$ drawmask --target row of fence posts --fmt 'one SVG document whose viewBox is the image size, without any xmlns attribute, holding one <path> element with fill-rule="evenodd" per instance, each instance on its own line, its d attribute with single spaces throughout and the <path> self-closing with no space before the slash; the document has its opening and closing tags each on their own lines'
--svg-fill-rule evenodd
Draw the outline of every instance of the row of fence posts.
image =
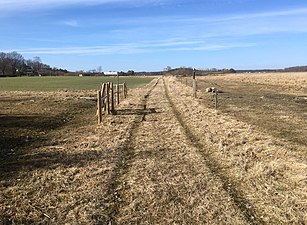
<svg viewBox="0 0 307 225">
<path fill-rule="evenodd" d="M 109 83 L 103 83 L 99 91 L 97 91 L 97 106 L 98 124 L 102 123 L 102 118 L 103 114 L 107 115 L 114 114 L 115 112 L 115 103 L 118 105 L 120 102 L 120 98 L 126 98 L 127 96 L 127 86 L 125 82 L 122 84 L 114 84 L 111 82 L 107 82 Z"/>
</svg>

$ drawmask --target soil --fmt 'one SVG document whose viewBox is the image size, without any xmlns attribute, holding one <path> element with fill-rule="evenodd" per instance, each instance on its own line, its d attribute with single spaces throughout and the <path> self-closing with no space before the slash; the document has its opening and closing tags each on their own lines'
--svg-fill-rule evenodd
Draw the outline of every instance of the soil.
<svg viewBox="0 0 307 225">
<path fill-rule="evenodd" d="M 304 224 L 307 219 L 307 181 L 306 138 L 303 134 L 305 126 L 304 102 L 294 100 L 287 108 L 280 96 L 291 98 L 279 85 L 271 86 L 263 84 L 247 85 L 244 89 L 244 102 L 239 101 L 237 88 L 243 86 L 234 81 L 229 83 L 217 77 L 201 80 L 197 98 L 192 97 L 191 88 L 172 77 L 162 77 L 154 80 L 145 87 L 130 90 L 127 98 L 117 105 L 115 115 L 103 116 L 103 122 L 97 126 L 96 101 L 89 97 L 95 97 L 95 93 L 88 91 L 72 92 L 2 92 L 0 98 L 0 224 Z M 282 120 L 274 126 L 269 119 L 279 111 L 279 107 L 290 113 L 295 122 L 287 119 L 287 124 Z M 217 111 L 212 104 L 212 93 L 206 93 L 204 88 L 213 85 L 222 90 Z M 256 101 L 258 94 L 265 97 L 260 99 L 271 106 L 264 108 Z M 285 135 L 289 126 L 297 126 L 297 130 L 292 127 L 293 133 Z M 261 85 L 269 92 L 256 92 Z M 261 110 L 267 110 L 267 116 L 259 115 Z M 254 119 L 256 114 L 260 118 L 265 117 L 263 122 Z M 304 95 L 306 89 L 302 88 L 297 96 Z M 250 106 L 251 101 L 257 104 Z M 246 113 L 247 107 L 250 113 Z"/>
</svg>

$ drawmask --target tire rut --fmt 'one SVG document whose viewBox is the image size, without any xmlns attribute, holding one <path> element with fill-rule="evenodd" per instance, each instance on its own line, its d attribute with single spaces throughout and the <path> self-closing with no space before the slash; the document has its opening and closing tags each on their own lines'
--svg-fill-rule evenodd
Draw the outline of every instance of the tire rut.
<svg viewBox="0 0 307 225">
<path fill-rule="evenodd" d="M 188 126 L 184 121 L 180 113 L 169 95 L 168 89 L 165 83 L 165 79 L 162 79 L 164 87 L 165 94 L 168 101 L 176 118 L 183 129 L 185 134 L 193 147 L 195 147 L 205 160 L 206 165 L 214 176 L 221 181 L 223 189 L 227 192 L 235 204 L 242 213 L 247 223 L 252 224 L 265 224 L 260 217 L 256 216 L 256 213 L 252 205 L 244 196 L 240 191 L 240 190 L 233 185 L 230 178 L 222 172 L 222 168 L 218 164 L 216 160 L 210 156 L 210 153 L 205 150 L 209 148 L 203 144 L 199 142 L 198 138 L 194 135 Z"/>
<path fill-rule="evenodd" d="M 92 219 L 98 224 L 107 224 L 109 225 L 116 224 L 115 220 L 119 210 L 122 200 L 121 194 L 124 184 L 121 178 L 126 174 L 129 169 L 129 165 L 134 159 L 134 151 L 135 147 L 133 143 L 136 137 L 135 135 L 140 126 L 145 119 L 147 113 L 146 107 L 147 101 L 151 93 L 157 85 L 160 80 L 159 78 L 156 82 L 141 99 L 143 107 L 140 114 L 138 115 L 132 123 L 132 125 L 128 132 L 128 137 L 126 141 L 119 147 L 118 152 L 119 152 L 113 174 L 112 174 L 106 193 L 107 199 L 105 199 L 105 215 L 94 216 L 97 217 Z"/>
</svg>

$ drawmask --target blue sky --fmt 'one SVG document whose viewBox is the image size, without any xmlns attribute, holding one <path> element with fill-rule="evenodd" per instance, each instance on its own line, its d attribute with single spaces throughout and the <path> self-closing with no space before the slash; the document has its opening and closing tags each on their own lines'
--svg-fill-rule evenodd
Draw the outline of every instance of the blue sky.
<svg viewBox="0 0 307 225">
<path fill-rule="evenodd" d="M 5 52 L 16 51 L 20 53 L 27 59 L 31 59 L 35 56 L 39 56 L 44 63 L 73 71 L 95 69 L 101 66 L 104 71 L 116 70 L 121 71 L 133 70 L 138 71 L 157 71 L 162 70 L 167 66 L 176 67 L 187 66 L 201 69 L 208 68 L 258 69 L 263 68 L 281 68 L 298 65 L 307 65 L 307 1 L 297 0 L 125 0 L 0 0 L 0 50 Z"/>
</svg>

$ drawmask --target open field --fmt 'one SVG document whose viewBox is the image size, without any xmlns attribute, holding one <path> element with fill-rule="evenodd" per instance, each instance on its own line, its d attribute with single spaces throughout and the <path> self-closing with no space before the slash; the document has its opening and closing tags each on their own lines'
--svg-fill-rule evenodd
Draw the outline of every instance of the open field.
<svg viewBox="0 0 307 225">
<path fill-rule="evenodd" d="M 237 74 L 222 76 L 209 76 L 199 78 L 198 84 L 200 91 L 204 92 L 207 87 L 215 87 L 222 91 L 219 95 L 219 110 L 224 113 L 232 115 L 239 120 L 256 126 L 265 131 L 269 134 L 277 137 L 286 139 L 297 144 L 307 145 L 307 73 L 279 73 L 275 74 Z M 204 103 L 209 107 L 213 107 L 211 95 L 204 95 Z"/>
<path fill-rule="evenodd" d="M 116 115 L 104 117 L 101 125 L 97 125 L 95 116 L 96 110 L 96 102 L 81 97 L 96 95 L 91 91 L 39 92 L 1 92 L 0 103 L 0 133 L 1 137 L 0 152 L 0 224 L 183 224 L 307 224 L 307 164 L 306 155 L 307 147 L 304 143 L 304 126 L 292 127 L 301 137 L 297 140 L 291 135 L 284 136 L 277 133 L 278 129 L 271 125 L 272 132 L 259 122 L 264 113 L 257 121 L 240 115 L 259 113 L 262 105 L 250 96 L 257 96 L 261 84 L 264 100 L 274 94 L 274 100 L 280 96 L 304 96 L 304 86 L 299 93 L 292 93 L 278 83 L 279 77 L 274 86 L 267 83 L 254 84 L 252 78 L 246 86 L 239 76 L 227 76 L 205 77 L 199 79 L 198 98 L 191 97 L 192 89 L 173 77 L 162 77 L 141 88 L 131 89 L 127 98 L 118 106 Z M 220 88 L 225 93 L 220 93 L 220 105 L 217 111 L 213 109 L 212 94 L 204 91 L 208 85 Z M 304 122 L 299 113 L 305 110 L 305 102 L 300 99 L 287 112 Z M 288 107 L 272 102 L 271 107 L 265 108 L 271 116 Z M 240 97 L 241 103 L 236 98 L 237 93 L 246 93 Z M 240 114 L 233 110 L 240 105 Z M 274 124 L 280 126 L 277 119 Z M 275 79 L 273 75 L 266 78 Z M 246 109 L 248 101 L 251 106 Z"/>
<path fill-rule="evenodd" d="M 66 76 L 61 77 L 49 76 L 44 77 L 20 77 L 0 78 L 0 91 L 45 91 L 68 90 L 98 90 L 101 83 L 110 82 L 117 83 L 117 77 L 93 77 L 89 76 L 77 77 Z M 120 77 L 120 83 L 126 82 L 130 88 L 134 88 L 142 86 L 149 82 L 154 78 L 151 77 Z"/>
</svg>

